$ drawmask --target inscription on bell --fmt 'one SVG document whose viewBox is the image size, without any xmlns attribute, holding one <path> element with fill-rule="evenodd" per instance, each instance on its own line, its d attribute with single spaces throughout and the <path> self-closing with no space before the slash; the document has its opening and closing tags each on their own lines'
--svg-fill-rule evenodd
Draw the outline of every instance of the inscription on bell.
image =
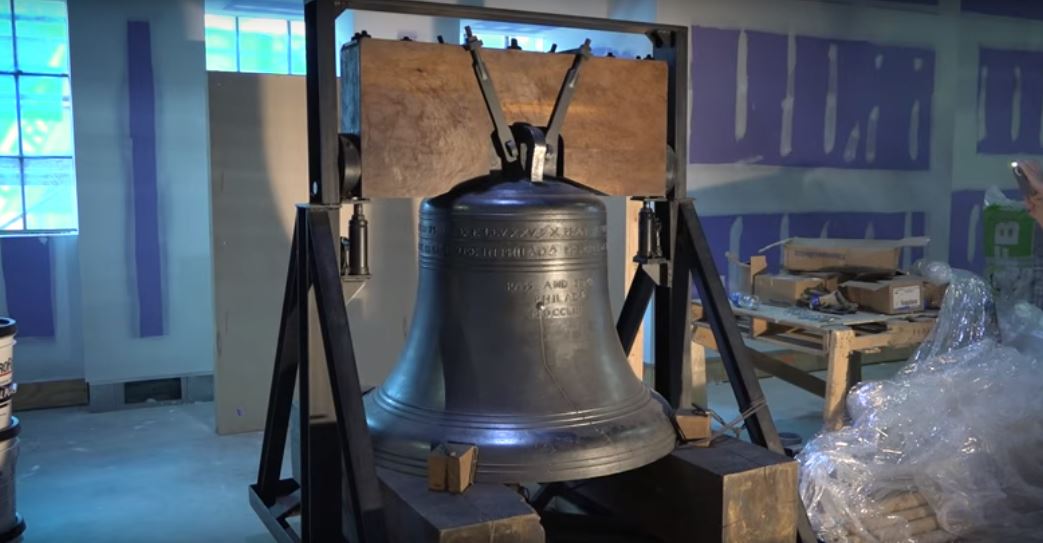
<svg viewBox="0 0 1043 543">
<path fill-rule="evenodd" d="M 519 227 L 461 226 L 456 229 L 456 235 L 461 238 L 466 239 L 495 240 L 522 240 L 561 239 L 586 239 L 600 237 L 605 233 L 605 225 L 570 225 L 542 224 L 528 227 Z"/>
<path fill-rule="evenodd" d="M 540 282 L 526 281 L 506 281 L 505 288 L 508 293 L 525 295 L 534 303 L 530 317 L 547 319 L 575 317 L 581 315 L 585 312 L 585 303 L 589 298 L 594 282 L 594 278 L 589 276 L 574 278 L 549 279 Z"/>
</svg>

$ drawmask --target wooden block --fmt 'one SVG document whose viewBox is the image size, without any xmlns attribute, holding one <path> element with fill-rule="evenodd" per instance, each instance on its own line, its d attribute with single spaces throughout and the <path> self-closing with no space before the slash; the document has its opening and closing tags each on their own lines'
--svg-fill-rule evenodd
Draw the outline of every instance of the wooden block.
<svg viewBox="0 0 1043 543">
<path fill-rule="evenodd" d="M 702 305 L 698 303 L 694 303 L 691 305 L 692 321 L 699 321 L 703 320 L 704 316 L 704 309 Z"/>
<path fill-rule="evenodd" d="M 763 319 L 753 318 L 751 322 L 751 337 L 758 337 L 765 334 L 769 328 L 769 323 Z"/>
<path fill-rule="evenodd" d="M 462 493 L 473 484 L 476 470 L 478 450 L 475 445 L 452 443 L 443 443 L 434 448 L 428 457 L 428 466 L 427 477 L 429 489 L 435 491 L 447 491 L 451 493 Z"/>
<path fill-rule="evenodd" d="M 356 134 L 361 138 L 362 195 L 366 197 L 423 197 L 441 194 L 464 181 L 487 174 L 491 166 L 500 167 L 489 138 L 493 128 L 473 70 L 471 54 L 458 45 L 388 40 L 370 38 L 351 43 L 342 50 L 342 132 Z M 609 195 L 662 195 L 666 190 L 667 65 L 659 61 L 594 57 L 585 62 L 562 131 L 566 177 Z M 509 50 L 483 49 L 481 53 L 499 97 L 507 124 L 520 122 L 546 127 L 565 75 L 573 63 L 573 56 Z"/>
<path fill-rule="evenodd" d="M 715 338 L 711 329 L 703 326 L 697 326 L 693 332 L 693 342 L 716 351 L 717 347 Z"/>
<path fill-rule="evenodd" d="M 679 410 L 674 414 L 674 419 L 677 430 L 682 440 L 686 442 L 701 440 L 708 440 L 712 434 L 711 429 L 711 418 L 707 412 L 692 408 L 684 408 Z"/>
<path fill-rule="evenodd" d="M 709 448 L 681 447 L 663 459 L 641 468 L 617 475 L 585 481 L 573 490 L 616 515 L 624 515 L 664 542 L 715 542 L 770 543 L 795 541 L 798 509 L 797 464 L 791 459 L 737 439 L 722 437 Z"/>
<path fill-rule="evenodd" d="M 36 409 L 86 405 L 89 400 L 89 388 L 86 382 L 81 379 L 25 383 L 18 383 L 17 388 L 17 393 L 14 397 L 13 403 L 14 411 L 18 412 Z"/>
<path fill-rule="evenodd" d="M 475 541 L 486 543 L 544 543 L 545 536 L 539 517 L 517 492 L 503 485 L 477 483 L 462 495 L 429 491 L 424 478 L 378 468 L 378 476 L 381 482 L 386 522 L 390 529 L 389 539 L 390 543 L 469 543 Z"/>
</svg>

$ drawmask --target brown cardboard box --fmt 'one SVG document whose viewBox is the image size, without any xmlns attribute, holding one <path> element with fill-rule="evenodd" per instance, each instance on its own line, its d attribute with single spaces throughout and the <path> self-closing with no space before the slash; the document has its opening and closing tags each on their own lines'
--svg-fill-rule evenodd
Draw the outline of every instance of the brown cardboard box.
<svg viewBox="0 0 1043 543">
<path fill-rule="evenodd" d="M 843 283 L 842 288 L 847 299 L 859 305 L 864 309 L 885 314 L 897 314 L 912 313 L 922 311 L 924 307 L 923 286 L 921 281 L 909 278 L 897 278 L 888 280 L 875 282 L 851 281 Z"/>
<path fill-rule="evenodd" d="M 739 267 L 740 271 L 740 283 L 738 287 L 739 292 L 752 294 L 754 286 L 754 278 L 765 271 L 767 268 L 767 260 L 766 256 L 760 255 L 755 255 L 751 256 L 749 262 L 745 263 L 738 260 L 732 253 L 727 253 L 728 259 Z"/>
<path fill-rule="evenodd" d="M 923 294 L 925 307 L 929 309 L 940 309 L 949 284 L 938 284 L 927 281 L 923 282 Z"/>
<path fill-rule="evenodd" d="M 899 240 L 833 239 L 829 238 L 792 238 L 779 242 L 782 246 L 782 264 L 785 269 L 796 272 L 839 271 L 866 272 L 893 272 L 898 269 L 902 248 L 927 245 L 927 238 L 907 238 Z"/>
<path fill-rule="evenodd" d="M 829 292 L 833 292 L 839 289 L 840 284 L 844 282 L 844 275 L 839 272 L 809 272 L 802 274 L 808 277 L 812 277 L 822 279 L 823 283 L 823 289 Z"/>
<path fill-rule="evenodd" d="M 782 275 L 760 274 L 754 278 L 754 294 L 759 297 L 762 301 L 795 304 L 808 288 L 822 288 L 824 281 L 820 278 L 796 275 Z"/>
</svg>

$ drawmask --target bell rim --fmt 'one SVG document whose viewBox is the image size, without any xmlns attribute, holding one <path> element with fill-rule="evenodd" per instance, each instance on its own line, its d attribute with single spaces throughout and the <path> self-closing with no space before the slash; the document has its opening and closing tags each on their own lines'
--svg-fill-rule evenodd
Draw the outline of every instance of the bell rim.
<svg viewBox="0 0 1043 543">
<path fill-rule="evenodd" d="M 523 430 L 572 427 L 582 423 L 607 422 L 629 416 L 636 411 L 642 409 L 646 403 L 657 400 L 646 385 L 642 385 L 637 393 L 631 397 L 604 407 L 569 412 L 538 415 L 498 414 L 494 415 L 476 412 L 449 411 L 412 404 L 390 396 L 383 387 L 379 387 L 368 394 L 384 411 L 397 417 L 427 424 L 435 423 L 443 427 L 502 429 Z"/>
<path fill-rule="evenodd" d="M 610 475 L 636 469 L 656 461 L 671 453 L 677 446 L 676 432 L 668 417 L 669 408 L 663 399 L 645 387 L 645 402 L 618 418 L 642 418 L 658 411 L 664 420 L 643 425 L 652 439 L 626 441 L 634 446 L 621 450 L 609 446 L 599 455 L 597 447 L 575 450 L 575 457 L 557 455 L 545 461 L 509 462 L 490 462 L 489 455 L 482 455 L 483 445 L 478 442 L 478 464 L 476 470 L 476 481 L 488 483 L 511 483 L 534 482 L 544 483 L 585 479 Z M 374 447 L 375 459 L 380 467 L 411 475 L 425 476 L 427 468 L 427 455 L 408 454 L 409 448 L 399 449 L 407 452 L 396 452 L 395 447 L 381 447 L 378 439 Z M 585 424 L 562 427 L 556 430 L 576 429 L 605 423 L 606 419 L 597 419 Z M 557 429 L 545 427 L 531 429 L 552 432 Z M 440 423 L 441 428 L 448 428 Z"/>
</svg>

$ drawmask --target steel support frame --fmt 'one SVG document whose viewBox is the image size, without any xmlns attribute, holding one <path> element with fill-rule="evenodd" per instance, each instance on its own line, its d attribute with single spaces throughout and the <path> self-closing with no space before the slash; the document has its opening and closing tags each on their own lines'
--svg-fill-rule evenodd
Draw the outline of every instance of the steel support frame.
<svg viewBox="0 0 1043 543">
<path fill-rule="evenodd" d="M 692 279 L 699 291 L 741 411 L 762 400 L 763 395 L 721 283 L 693 202 L 686 196 L 687 138 L 688 27 L 407 0 L 305 0 L 309 166 L 309 204 L 299 208 L 293 241 L 258 480 L 250 489 L 251 504 L 278 542 L 349 540 L 367 543 L 387 540 L 371 443 L 366 426 L 356 364 L 341 283 L 337 247 L 339 243 L 339 208 L 343 199 L 338 162 L 339 145 L 334 20 L 346 9 L 556 26 L 645 34 L 653 41 L 653 57 L 668 66 L 668 141 L 676 160 L 666 186 L 666 200 L 655 204 L 663 229 L 661 241 L 668 266 L 667 281 L 656 283 L 639 267 L 617 327 L 625 349 L 629 352 L 650 298 L 655 296 L 656 389 L 676 407 L 685 396 L 685 371 L 691 333 L 690 311 Z M 308 413 L 308 295 L 314 288 L 337 418 L 336 422 L 314 422 Z M 298 372 L 301 433 L 302 482 L 279 478 Z M 780 453 L 783 449 L 766 405 L 746 422 L 752 441 Z M 816 541 L 805 513 L 799 520 L 799 542 Z M 302 515 L 301 534 L 296 534 L 285 519 L 298 511 Z"/>
<path fill-rule="evenodd" d="M 250 502 L 276 540 L 281 542 L 344 541 L 375 543 L 386 541 L 380 489 L 362 403 L 362 393 L 347 314 L 341 277 L 333 240 L 338 239 L 331 227 L 330 215 L 338 210 L 338 206 L 300 205 L 298 209 L 291 251 L 257 483 L 250 486 Z M 309 345 L 309 299 L 314 295 L 325 361 L 337 421 L 316 417 L 310 412 Z M 301 481 L 281 477 L 295 387 L 299 406 Z M 297 513 L 301 516 L 300 534 L 287 522 L 287 517 Z"/>
</svg>

